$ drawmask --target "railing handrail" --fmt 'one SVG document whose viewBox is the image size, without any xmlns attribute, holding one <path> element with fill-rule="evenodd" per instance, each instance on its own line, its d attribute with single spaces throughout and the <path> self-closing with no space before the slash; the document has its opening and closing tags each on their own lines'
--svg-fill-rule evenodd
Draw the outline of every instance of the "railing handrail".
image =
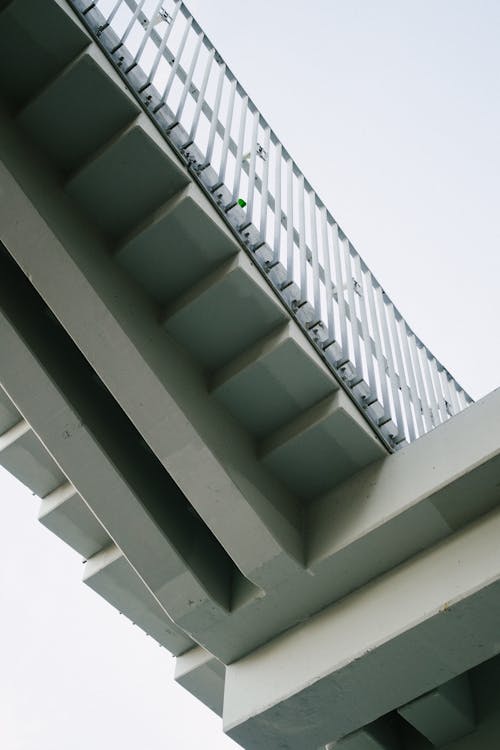
<svg viewBox="0 0 500 750">
<path fill-rule="evenodd" d="M 290 310 L 343 386 L 390 449 L 417 438 L 467 406 L 473 400 L 415 334 L 273 130 L 182 0 L 67 0 L 78 12 L 167 140 L 174 147 Z"/>
</svg>

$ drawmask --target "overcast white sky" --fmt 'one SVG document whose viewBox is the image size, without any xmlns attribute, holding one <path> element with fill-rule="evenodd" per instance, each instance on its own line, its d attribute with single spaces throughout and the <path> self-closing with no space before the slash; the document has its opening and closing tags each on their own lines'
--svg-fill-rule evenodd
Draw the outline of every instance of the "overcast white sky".
<svg viewBox="0 0 500 750">
<path fill-rule="evenodd" d="M 500 2 L 496 0 L 310 0 L 308 4 L 292 0 L 190 0 L 189 6 L 418 335 L 476 399 L 500 385 L 500 354 L 496 332 L 500 311 L 500 225 L 498 219 L 500 168 Z M 237 746 L 221 734 L 220 721 L 172 682 L 173 661 L 166 652 L 80 583 L 81 559 L 35 522 L 38 500 L 0 471 L 0 618 L 0 742 L 10 750 L 85 750 L 89 747 L 152 750 L 158 748 L 228 750 Z"/>
</svg>

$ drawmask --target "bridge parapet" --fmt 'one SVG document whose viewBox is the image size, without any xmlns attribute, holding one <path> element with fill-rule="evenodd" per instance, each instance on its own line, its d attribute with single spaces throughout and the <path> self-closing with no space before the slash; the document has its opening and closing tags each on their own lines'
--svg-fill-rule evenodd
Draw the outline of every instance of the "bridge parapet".
<svg viewBox="0 0 500 750">
<path fill-rule="evenodd" d="M 228 225 L 259 267 L 329 367 L 385 443 L 392 449 L 429 431 L 469 405 L 471 398 L 414 333 L 241 84 L 181 0 L 120 0 L 114 3 L 103 0 L 69 0 L 122 76 L 142 106 L 206 192 Z"/>
</svg>

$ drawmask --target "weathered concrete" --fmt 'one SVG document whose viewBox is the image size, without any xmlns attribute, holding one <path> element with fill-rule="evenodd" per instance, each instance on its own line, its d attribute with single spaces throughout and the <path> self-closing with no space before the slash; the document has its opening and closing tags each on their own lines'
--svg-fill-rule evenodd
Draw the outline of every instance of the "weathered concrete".
<svg viewBox="0 0 500 750">
<path fill-rule="evenodd" d="M 468 675 L 463 674 L 432 691 L 420 697 L 398 709 L 398 713 L 413 726 L 436 747 L 440 747 L 473 732 L 476 724 L 475 719 L 475 710 Z"/>
<path fill-rule="evenodd" d="M 500 652 L 500 642 L 497 637 L 500 626 L 500 548 L 498 544 L 500 513 L 498 509 L 448 539 L 383 576 L 301 625 L 227 668 L 224 707 L 224 729 L 248 750 L 271 750 L 279 739 L 286 750 L 301 750 L 305 747 L 318 747 L 352 732 L 414 697 L 430 690 Z"/>
<path fill-rule="evenodd" d="M 176 656 L 194 647 L 192 640 L 170 620 L 154 596 L 150 593 L 123 554 L 114 544 L 110 544 L 88 560 L 85 569 L 83 579 L 85 584 L 91 588 L 153 638 Z"/>
<path fill-rule="evenodd" d="M 176 659 L 175 680 L 217 714 L 222 717 L 224 696 L 225 666 L 219 661 L 199 646 L 191 649 Z"/>
<path fill-rule="evenodd" d="M 177 655 L 177 680 L 224 718 L 227 730 L 249 750 L 314 750 L 318 747 L 424 750 L 424 735 L 440 741 L 435 722 L 463 729 L 467 710 L 458 715 L 446 683 L 497 652 L 499 556 L 494 541 L 499 528 L 500 391 L 398 453 L 390 457 L 261 274 L 191 176 L 140 109 L 122 81 L 61 0 L 47 1 L 47 25 L 31 12 L 27 0 L 0 3 L 0 151 L 0 265 L 0 377 L 8 396 L 0 390 L 0 460 L 42 496 L 41 521 L 88 559 L 84 581 Z M 438 699 L 443 710 L 427 710 Z"/>
<path fill-rule="evenodd" d="M 41 444 L 28 423 L 23 419 L 0 435 L 0 464 L 36 494 L 42 497 L 50 493 L 65 481 L 65 476 L 57 465 Z"/>
<path fill-rule="evenodd" d="M 111 543 L 111 539 L 97 518 L 71 484 L 64 483 L 42 499 L 39 509 L 38 520 L 47 528 L 85 558 L 87 559 Z"/>
<path fill-rule="evenodd" d="M 166 339 L 144 298 L 120 275 L 98 239 L 74 214 L 74 209 L 37 164 L 36 155 L 26 165 L 26 151 L 9 132 L 7 125 L 4 133 L 9 145 L 8 159 L 23 181 L 23 188 L 4 175 L 11 203 L 3 206 L 4 235 L 11 250 L 56 312 L 65 322 L 93 365 L 99 369 L 104 380 L 165 466 L 246 577 L 269 591 L 279 586 L 286 587 L 295 575 L 308 577 L 301 565 L 303 546 L 300 506 L 275 480 L 256 457 L 253 442 L 218 408 L 215 400 L 207 398 L 205 381 L 192 369 L 177 347 Z M 255 629 L 255 644 L 275 632 L 276 614 L 268 626 L 257 610 L 252 622 L 248 621 L 243 632 L 236 623 L 230 640 L 226 628 L 218 633 L 196 635 L 223 660 L 233 659 L 249 647 L 248 636 Z M 20 229 L 8 217 L 27 210 L 33 222 L 31 230 L 38 246 L 35 254 L 21 237 Z M 43 215 L 60 226 L 56 237 L 27 198 L 27 192 L 43 204 Z M 55 286 L 50 264 L 58 276 L 64 271 L 71 294 L 61 296 L 59 285 Z M 274 608 L 283 622 L 276 626 L 282 629 L 301 616 Z M 312 605 L 315 610 L 328 602 L 329 594 L 325 590 L 312 594 L 319 602 Z M 250 262 L 242 255 L 239 263 L 247 277 L 254 272 Z M 60 242 L 63 235 L 76 252 L 69 255 Z M 257 273 L 259 293 L 269 295 Z M 210 219 L 227 235 L 227 230 L 215 219 Z M 354 419 L 359 420 L 355 408 L 349 405 Z M 76 298 L 83 293 L 80 310 Z M 171 384 L 172 394 L 164 388 L 167 382 Z M 192 465 L 205 468 L 193 473 Z M 101 332 L 96 340 L 91 333 L 96 330 Z M 241 621 L 249 620 L 246 613 L 242 612 Z M 149 123 L 143 124 L 152 138 Z M 45 188 L 40 196 L 40 179 Z M 179 411 L 179 402 L 187 412 Z"/>
<path fill-rule="evenodd" d="M 376 722 L 341 739 L 327 744 L 324 750 L 402 750 L 403 746 L 401 741 L 395 729 L 389 724 L 383 721 Z"/>
</svg>

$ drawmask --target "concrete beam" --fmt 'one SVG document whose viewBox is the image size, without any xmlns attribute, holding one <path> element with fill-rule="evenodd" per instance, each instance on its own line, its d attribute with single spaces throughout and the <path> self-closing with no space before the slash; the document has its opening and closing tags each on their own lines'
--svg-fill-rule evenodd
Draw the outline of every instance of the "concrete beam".
<svg viewBox="0 0 500 750">
<path fill-rule="evenodd" d="M 318 357 L 312 346 L 290 321 L 278 328 L 214 373 L 210 380 L 210 389 L 216 399 L 226 406 L 239 422 L 257 438 L 262 439 L 299 416 L 303 411 L 337 390 L 338 386 L 325 366 Z"/>
<path fill-rule="evenodd" d="M 40 504 L 38 515 L 38 521 L 86 559 L 111 543 L 111 539 L 96 517 L 76 490 L 70 483 L 65 483 L 43 498 Z"/>
<path fill-rule="evenodd" d="M 200 617 L 206 626 L 225 613 L 223 599 L 228 596 L 223 577 L 213 570 L 210 549 L 203 560 L 186 559 L 181 552 L 185 530 L 176 527 L 176 518 L 170 519 L 166 530 L 155 508 L 154 471 L 140 469 L 141 455 L 129 456 L 123 453 L 128 442 L 120 446 L 120 434 L 106 435 L 108 418 L 98 405 L 98 392 L 85 403 L 79 403 L 77 412 L 69 399 L 86 390 L 88 396 L 92 389 L 91 380 L 85 385 L 78 379 L 83 375 L 71 368 L 72 355 L 66 350 L 66 357 L 52 351 L 55 334 L 30 330 L 28 322 L 20 317 L 17 329 L 3 311 L 0 315 L 0 354 L 3 384 L 8 393 L 12 393 L 23 412 L 29 412 L 31 424 L 43 434 L 44 441 L 56 458 L 65 465 L 74 485 L 112 538 L 116 532 L 127 553 L 128 559 L 161 605 L 169 612 L 172 618 L 189 622 Z M 11 301 L 6 287 L 2 287 L 2 305 L 9 307 L 11 318 L 26 308 L 20 290 L 8 279 L 14 295 Z M 161 481 L 161 504 L 177 509 L 175 489 L 169 488 L 166 474 Z M 34 312 L 34 319 L 41 324 L 43 315 Z M 5 266 L 0 276 L 7 286 Z M 142 486 L 139 477 L 134 466 L 144 475 Z M 56 483 L 58 487 L 65 479 L 61 475 Z M 193 574 L 191 565 L 197 568 L 197 575 Z M 27 306 L 34 310 L 34 300 Z M 192 538 L 187 542 L 192 549 Z"/>
<path fill-rule="evenodd" d="M 37 157 L 18 144 L 18 170 L 44 212 L 61 224 L 64 215 L 71 226 L 56 237 L 28 199 L 10 177 L 4 181 L 7 197 L 0 206 L 3 225 L 12 241 L 16 257 L 81 344 L 93 365 L 97 358 L 109 388 L 127 408 L 128 414 L 168 467 L 176 468 L 175 479 L 204 513 L 204 518 L 244 574 L 274 593 L 231 613 L 231 621 L 203 643 L 222 659 L 233 660 L 252 648 L 445 536 L 498 503 L 498 416 L 500 412 L 500 391 L 472 407 L 397 454 L 365 470 L 308 508 L 306 536 L 309 572 L 304 572 L 288 552 L 301 556 L 302 537 L 298 531 L 300 516 L 290 516 L 288 501 L 272 485 L 258 483 L 249 459 L 255 449 L 234 434 L 234 427 L 209 405 L 205 382 L 192 376 L 178 351 L 154 332 L 153 313 L 144 312 L 144 299 L 119 276 L 99 241 L 74 219 L 71 205 L 40 172 L 34 173 Z M 57 237 L 71 230 L 79 264 L 65 251 Z M 67 275 L 71 295 L 60 294 L 59 274 Z M 87 317 L 78 316 L 73 300 L 76 291 Z M 222 459 L 224 455 L 230 476 L 218 473 Z M 17 213 L 25 216 L 22 227 L 11 220 Z M 205 467 L 198 478 L 189 468 L 194 465 Z M 235 490 L 236 466 L 250 470 L 241 472 Z M 209 476 L 218 481 L 208 486 L 200 477 Z M 183 414 L 171 396 L 177 397 L 187 411 Z M 140 400 L 143 392 L 151 393 L 151 401 Z M 475 503 L 467 501 L 476 486 Z M 173 389 L 170 394 L 164 389 L 167 381 Z M 179 363 L 179 369 L 170 367 L 174 359 Z M 48 195 L 55 204 L 43 204 Z M 265 499 L 259 491 L 269 487 Z M 207 449 L 205 438 L 215 450 Z M 113 312 L 102 301 L 103 296 Z"/>
<path fill-rule="evenodd" d="M 224 712 L 225 731 L 248 750 L 274 750 L 279 737 L 287 750 L 301 750 L 305 747 L 317 747 L 350 734 L 405 703 L 447 681 L 500 652 L 499 630 L 500 626 L 500 509 L 497 509 L 431 549 L 395 569 L 241 660 L 227 667 Z"/>
<path fill-rule="evenodd" d="M 115 250 L 115 257 L 120 265 L 137 280 L 153 299 L 163 305 L 176 299 L 229 258 L 238 254 L 240 249 L 234 237 L 217 222 L 207 221 L 207 214 L 198 199 L 199 188 L 191 182 L 188 186 L 176 194 L 129 234 Z M 201 244 L 198 239 L 201 233 L 204 239 Z"/>
<path fill-rule="evenodd" d="M 327 575 L 336 599 L 448 536 L 499 504 L 498 475 L 500 468 L 500 390 L 497 390 L 411 445 L 391 456 L 388 460 L 372 465 L 311 505 L 308 522 L 308 568 L 316 579 Z"/>
<path fill-rule="evenodd" d="M 144 299 L 119 276 L 99 241 L 74 219 L 71 205 L 40 172 L 33 174 L 37 157 L 19 145 L 17 168 L 44 212 L 61 225 L 63 212 L 71 228 L 54 235 L 20 188 L 9 177 L 0 213 L 18 259 L 80 343 L 94 366 L 97 358 L 108 385 L 162 461 L 175 472 L 175 479 L 204 514 L 204 518 L 244 574 L 273 593 L 233 612 L 218 632 L 213 631 L 203 643 L 222 659 L 230 661 L 436 541 L 498 503 L 498 416 L 500 412 L 500 392 L 495 393 L 407 448 L 370 468 L 312 504 L 308 514 L 306 535 L 309 573 L 296 563 L 302 553 L 299 517 L 275 486 L 257 479 L 249 457 L 254 455 L 254 446 L 235 434 L 233 426 L 210 407 L 204 380 L 193 377 L 178 350 L 154 331 L 154 314 L 145 312 Z M 69 229 L 79 263 L 65 251 L 58 238 Z M 61 294 L 60 273 L 67 277 L 72 294 Z M 80 317 L 73 302 L 76 292 L 87 317 Z M 11 220 L 17 213 L 25 217 L 22 228 Z M 204 466 L 198 477 L 191 470 L 192 465 Z M 227 461 L 225 475 L 219 473 L 223 456 Z M 151 393 L 151 401 L 140 400 L 144 392 Z M 173 399 L 174 395 L 187 411 L 183 413 Z M 205 475 L 218 480 L 206 486 Z M 48 195 L 55 204 L 43 204 Z M 475 503 L 467 501 L 473 491 Z M 173 391 L 164 390 L 166 381 Z M 180 367 L 170 367 L 175 359 Z"/>
<path fill-rule="evenodd" d="M 0 435 L 5 433 L 17 424 L 22 421 L 22 416 L 14 404 L 0 385 Z"/>
<path fill-rule="evenodd" d="M 23 419 L 0 436 L 0 464 L 35 494 L 42 497 L 51 492 L 61 484 L 66 481 L 66 477 L 44 447 L 27 422 Z"/>
<path fill-rule="evenodd" d="M 287 487 L 309 502 L 354 474 L 367 465 L 388 456 L 385 449 L 344 391 L 340 391 L 314 405 L 260 443 L 259 452 L 262 460 Z"/>
<path fill-rule="evenodd" d="M 2 97 L 14 111 L 24 105 L 40 88 L 48 83 L 62 68 L 91 43 L 91 38 L 75 18 L 74 14 L 66 3 L 55 0 L 44 4 L 43 18 L 33 11 L 31 0 L 16 0 L 2 5 L 5 9 L 0 20 L 0 46 L 2 50 Z"/>
<path fill-rule="evenodd" d="M 223 545 L 244 575 L 259 587 L 269 588 L 300 570 L 303 551 L 299 509 L 294 499 L 257 464 L 252 441 L 235 429 L 233 422 L 223 416 L 206 394 L 206 384 L 157 324 L 155 312 L 133 286 L 120 276 L 106 249 L 75 214 L 74 207 L 40 168 L 35 153 L 27 159 L 26 144 L 19 143 L 4 119 L 5 158 L 17 174 L 17 179 L 4 167 L 0 175 L 5 195 L 0 207 L 0 220 L 4 239 L 10 251 L 95 369 L 159 459 Z M 155 142 L 159 153 L 167 149 L 150 123 L 141 117 L 141 126 Z M 63 274 L 68 292 L 61 294 L 61 285 L 54 282 Z M 13 217 L 23 215 L 22 228 Z M 51 227 L 59 227 L 56 235 Z M 191 471 L 195 464 L 200 471 Z"/>
<path fill-rule="evenodd" d="M 205 705 L 217 714 L 222 717 L 224 695 L 225 667 L 221 662 L 199 646 L 196 646 L 176 659 L 175 676 L 175 681 L 182 686 Z"/>
<path fill-rule="evenodd" d="M 474 703 L 468 676 L 463 674 L 398 709 L 398 713 L 436 747 L 441 747 L 474 731 L 476 723 Z"/>
<path fill-rule="evenodd" d="M 225 365 L 271 332 L 289 320 L 289 314 L 246 255 L 241 250 L 236 256 L 223 264 L 196 284 L 165 310 L 163 322 L 166 329 L 189 353 L 205 371 L 212 372 Z M 200 236 L 199 243 L 204 242 Z"/>
<path fill-rule="evenodd" d="M 123 82 L 114 81 L 106 73 L 103 67 L 105 60 L 104 53 L 95 45 L 91 45 L 73 60 L 30 100 L 17 115 L 16 120 L 50 160 L 53 165 L 67 175 L 82 164 L 117 132 L 132 122 L 139 114 L 139 106 Z"/>
<path fill-rule="evenodd" d="M 119 241 L 155 210 L 189 183 L 189 177 L 166 148 L 159 148 L 157 132 L 148 120 L 144 121 L 144 115 L 139 115 L 131 125 L 113 134 L 108 141 L 72 174 L 66 185 L 66 190 L 80 206 L 87 217 L 105 236 L 113 241 Z M 111 76 L 116 85 L 121 86 L 115 78 Z M 138 175 L 147 175 L 147 179 Z M 142 189 L 137 189 L 139 183 Z"/>
<path fill-rule="evenodd" d="M 327 744 L 324 750 L 403 750 L 401 742 L 391 722 L 386 719 L 382 719 L 339 740 Z"/>
<path fill-rule="evenodd" d="M 493 453 L 480 438 L 475 444 L 457 427 L 456 432 L 439 433 L 435 443 L 426 442 L 426 450 L 418 454 L 418 476 L 408 481 L 414 469 L 410 453 L 401 464 L 398 455 L 362 473 L 362 482 L 349 483 L 313 504 L 304 534 L 302 507 L 255 460 L 254 442 L 206 395 L 206 381 L 193 370 L 178 348 L 157 326 L 157 307 L 121 274 L 109 257 L 110 246 L 102 243 L 77 214 L 25 141 L 19 141 L 4 120 L 1 140 L 8 146 L 6 158 L 14 177 L 5 180 L 0 215 L 10 250 L 157 456 L 201 514 L 243 574 L 266 590 L 266 596 L 235 596 L 230 617 L 224 617 L 218 631 L 205 636 L 210 638 L 210 650 L 230 661 L 443 537 L 495 504 L 495 448 Z M 463 501 L 467 493 L 465 477 L 460 478 L 437 443 L 454 444 L 469 470 L 486 469 L 478 480 L 480 489 L 476 503 Z M 142 115 L 140 118 L 142 128 L 155 140 L 160 158 L 167 148 Z M 196 199 L 211 223 L 222 223 L 203 196 Z M 459 502 L 454 503 L 455 484 L 446 498 L 446 482 L 464 479 Z M 308 547 L 309 571 L 302 569 L 304 540 Z M 440 459 L 437 471 L 425 471 L 436 455 Z M 193 476 L 192 465 L 200 467 L 203 478 Z M 397 469 L 380 470 L 397 459 Z M 430 492 L 437 503 L 427 503 Z M 22 214 L 22 226 L 14 218 Z"/>
<path fill-rule="evenodd" d="M 82 581 L 149 635 L 175 655 L 181 654 L 193 647 L 193 641 L 174 624 L 145 586 L 119 549 L 114 544 L 110 544 L 87 561 Z"/>
</svg>

